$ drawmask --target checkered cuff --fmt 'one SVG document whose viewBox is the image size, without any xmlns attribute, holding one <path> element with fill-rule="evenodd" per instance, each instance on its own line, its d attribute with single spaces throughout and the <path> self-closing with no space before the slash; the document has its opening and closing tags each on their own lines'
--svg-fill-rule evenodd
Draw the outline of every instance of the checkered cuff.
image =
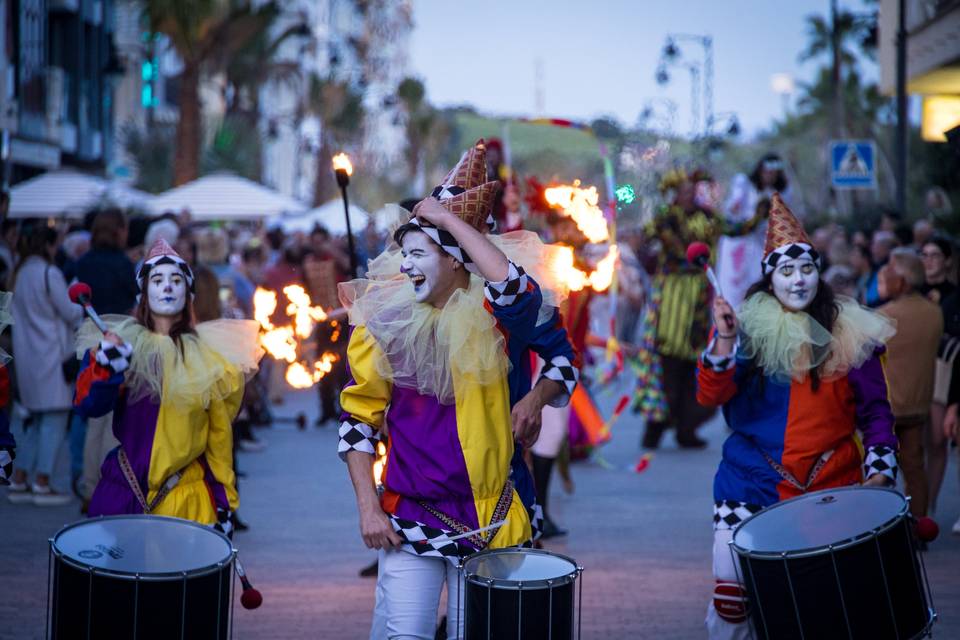
<svg viewBox="0 0 960 640">
<path fill-rule="evenodd" d="M 892 481 L 896 481 L 898 470 L 898 466 L 895 452 L 891 448 L 884 445 L 875 445 L 867 448 L 863 472 L 866 480 L 877 474 L 882 474 Z"/>
<path fill-rule="evenodd" d="M 15 453 L 13 449 L 8 447 L 0 448 L 0 486 L 9 485 L 13 470 L 13 461 L 15 457 Z"/>
<path fill-rule="evenodd" d="M 346 462 L 346 454 L 350 451 L 359 451 L 376 456 L 376 446 L 379 440 L 379 436 L 371 426 L 361 421 L 352 418 L 348 418 L 340 424 L 339 434 L 338 454 L 342 460 Z"/>
<path fill-rule="evenodd" d="M 714 525 L 714 529 L 734 529 L 742 522 L 754 514 L 762 510 L 762 506 L 745 502 L 730 500 L 715 501 L 713 519 Z"/>
<path fill-rule="evenodd" d="M 214 529 L 222 533 L 232 540 L 232 537 L 234 529 L 231 519 L 232 512 L 218 507 L 217 512 L 217 522 L 212 525 Z"/>
<path fill-rule="evenodd" d="M 739 336 L 737 339 L 731 352 L 726 355 L 716 355 L 711 353 L 714 349 L 717 337 L 715 335 L 710 341 L 707 347 L 704 351 L 701 359 L 706 368 L 718 373 L 727 371 L 735 367 L 737 354 L 740 345 Z"/>
<path fill-rule="evenodd" d="M 108 369 L 114 374 L 120 373 L 129 368 L 133 349 L 131 344 L 124 342 L 120 347 L 107 340 L 103 340 L 100 344 L 100 347 L 96 353 L 95 359 L 98 364 Z"/>
<path fill-rule="evenodd" d="M 550 401 L 549 405 L 555 407 L 563 407 L 568 403 L 578 382 L 579 376 L 579 369 L 565 356 L 559 355 L 552 358 L 545 363 L 541 371 L 540 377 L 549 379 L 562 384 L 566 391 L 566 395 L 559 396 Z"/>
<path fill-rule="evenodd" d="M 501 307 L 511 306 L 527 289 L 528 277 L 523 268 L 510 261 L 508 274 L 505 280 L 498 282 L 485 282 L 485 293 L 486 297 L 491 303 Z"/>
</svg>

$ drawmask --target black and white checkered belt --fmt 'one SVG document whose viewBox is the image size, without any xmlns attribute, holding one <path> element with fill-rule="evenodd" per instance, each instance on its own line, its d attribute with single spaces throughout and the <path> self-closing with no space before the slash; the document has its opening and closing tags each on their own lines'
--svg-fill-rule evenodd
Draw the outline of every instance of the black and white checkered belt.
<svg viewBox="0 0 960 640">
<path fill-rule="evenodd" d="M 511 479 L 507 479 L 491 517 L 491 523 L 501 522 L 506 516 L 512 504 L 514 492 L 514 485 Z M 439 520 L 446 526 L 458 534 L 463 534 L 473 530 L 471 527 L 448 515 L 443 513 L 431 505 L 423 501 L 418 501 L 419 505 Z M 485 549 L 499 530 L 499 528 L 466 536 L 467 540 L 479 550 Z"/>
</svg>

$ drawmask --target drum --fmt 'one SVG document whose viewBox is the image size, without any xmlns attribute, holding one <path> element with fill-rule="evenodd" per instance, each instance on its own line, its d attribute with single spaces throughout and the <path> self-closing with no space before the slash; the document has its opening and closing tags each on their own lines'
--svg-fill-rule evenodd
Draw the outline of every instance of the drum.
<svg viewBox="0 0 960 640">
<path fill-rule="evenodd" d="M 465 584 L 464 619 L 466 640 L 571 640 L 574 636 L 574 585 L 583 570 L 571 558 L 541 550 L 510 548 L 480 552 L 469 557 L 460 565 Z"/>
<path fill-rule="evenodd" d="M 229 637 L 235 552 L 226 536 L 194 522 L 159 516 L 133 515 L 105 517 L 78 522 L 64 527 L 50 541 L 50 565 L 48 579 L 48 637 L 57 640 L 118 638 L 141 640 L 170 640 L 174 639 L 223 640 Z"/>
<path fill-rule="evenodd" d="M 744 520 L 734 532 L 730 547 L 739 555 L 741 578 L 748 593 L 751 618 L 759 639 L 828 638 L 873 639 L 880 638 L 913 639 L 927 634 L 935 618 L 922 559 L 917 548 L 906 499 L 896 491 L 881 488 L 849 487 L 815 492 L 778 503 Z"/>
</svg>

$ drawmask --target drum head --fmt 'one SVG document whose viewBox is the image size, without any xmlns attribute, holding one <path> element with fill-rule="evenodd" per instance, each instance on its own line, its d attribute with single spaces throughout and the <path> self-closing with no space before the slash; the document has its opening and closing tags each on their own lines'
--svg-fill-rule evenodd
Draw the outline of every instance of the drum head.
<svg viewBox="0 0 960 640">
<path fill-rule="evenodd" d="M 896 519 L 906 512 L 906 499 L 897 492 L 881 488 L 847 487 L 816 492 L 778 503 L 745 520 L 734 532 L 733 541 L 738 551 L 761 554 L 770 553 L 775 554 L 815 550 L 852 541 Z"/>
<path fill-rule="evenodd" d="M 470 557 L 464 562 L 464 571 L 468 578 L 478 579 L 483 582 L 493 581 L 495 584 L 503 586 L 521 583 L 525 585 L 545 584 L 548 580 L 555 583 L 562 583 L 575 579 L 577 571 L 577 565 L 569 558 L 541 550 L 525 549 L 504 549 L 480 553 Z"/>
<path fill-rule="evenodd" d="M 229 560 L 232 554 L 232 545 L 225 536 L 209 528 L 193 522 L 173 518 L 141 515 L 105 517 L 70 524 L 55 535 L 52 544 L 55 552 L 78 565 L 122 575 L 148 575 L 188 573 L 207 568 Z"/>
</svg>

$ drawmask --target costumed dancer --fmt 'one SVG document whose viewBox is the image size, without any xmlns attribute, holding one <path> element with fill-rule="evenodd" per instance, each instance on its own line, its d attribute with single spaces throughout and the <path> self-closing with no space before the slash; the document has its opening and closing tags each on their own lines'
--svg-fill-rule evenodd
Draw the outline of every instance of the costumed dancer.
<svg viewBox="0 0 960 640">
<path fill-rule="evenodd" d="M 765 229 L 762 224 L 750 233 L 739 237 L 722 236 L 717 247 L 717 276 L 725 298 L 735 309 L 741 304 L 749 287 L 761 277 L 760 264 L 763 256 Z M 778 192 L 787 203 L 791 202 L 788 181 L 785 173 L 783 160 L 775 153 L 768 153 L 761 158 L 749 176 L 739 173 L 733 179 L 729 195 L 724 206 L 724 212 L 731 221 L 740 222 L 748 220 L 755 215 L 758 206 L 763 206 L 763 200 L 768 201 L 774 192 Z"/>
<path fill-rule="evenodd" d="M 751 232 L 765 218 L 758 214 L 743 222 L 727 222 L 699 200 L 696 190 L 710 181 L 710 175 L 699 169 L 689 172 L 679 167 L 667 173 L 658 186 L 669 204 L 646 226 L 645 234 L 648 239 L 659 241 L 660 246 L 638 361 L 638 382 L 634 408 L 648 419 L 642 443 L 644 448 L 657 449 L 664 432 L 671 425 L 676 428 L 678 445 L 683 448 L 702 448 L 707 443 L 696 435 L 696 429 L 716 412 L 712 409 L 698 406 L 696 402 L 695 373 L 697 359 L 705 346 L 710 321 L 709 312 L 711 293 L 703 270 L 687 261 L 686 250 L 692 242 L 703 242 L 713 249 L 721 235 L 738 236 Z"/>
<path fill-rule="evenodd" d="M 897 474 L 896 441 L 881 357 L 885 342 L 896 330 L 889 320 L 846 297 L 835 297 L 828 285 L 820 280 L 820 258 L 800 224 L 778 196 L 774 193 L 762 264 L 763 278 L 752 287 L 738 313 L 720 296 L 713 303 L 714 328 L 699 367 L 697 401 L 709 408 L 721 407 L 732 434 L 728 437 L 714 482 L 714 532 L 713 567 L 716 584 L 706 621 L 710 638 L 749 638 L 744 587 L 739 580 L 728 545 L 734 528 L 745 518 L 780 501 L 818 490 L 861 483 L 880 486 L 893 484 Z"/>
<path fill-rule="evenodd" d="M 544 345 L 566 341 L 562 329 L 545 336 L 541 315 L 555 316 L 542 310 L 543 295 L 537 282 L 484 236 L 498 182 L 487 180 L 482 140 L 469 150 L 440 186 L 413 210 L 416 216 L 393 234 L 402 251 L 399 277 L 357 280 L 341 285 L 341 300 L 348 309 L 352 332 L 347 349 L 351 377 L 341 394 L 340 456 L 346 461 L 357 497 L 361 534 L 368 547 L 380 549 L 375 611 L 371 637 L 433 637 L 441 591 L 446 583 L 448 593 L 447 638 L 461 638 L 462 604 L 455 595 L 462 592 L 456 562 L 474 551 L 525 544 L 531 540 L 532 484 L 515 448 L 510 415 L 515 401 L 527 395 L 531 379 L 528 352 L 535 340 Z M 536 383 L 536 402 L 530 400 L 518 439 L 529 440 L 542 406 L 567 392 L 563 381 L 576 375 L 548 369 Z M 386 427 L 390 441 L 382 477 L 383 495 L 378 498 L 371 469 L 379 432 Z M 372 262 L 368 277 L 396 257 L 388 254 Z M 567 343 L 567 362 L 575 359 Z"/>
<path fill-rule="evenodd" d="M 103 316 L 110 330 L 104 335 L 89 321 L 82 326 L 77 338 L 78 354 L 83 360 L 75 398 L 75 410 L 88 418 L 114 411 L 113 430 L 121 444 L 107 455 L 89 506 L 88 516 L 143 513 L 171 516 L 215 526 L 230 534 L 229 515 L 239 506 L 232 459 L 232 421 L 237 414 L 243 394 L 245 375 L 254 373 L 260 356 L 257 322 L 244 320 L 218 320 L 194 325 L 192 302 L 194 276 L 188 264 L 161 238 L 149 251 L 137 275 L 141 293 L 134 317 Z"/>
</svg>

